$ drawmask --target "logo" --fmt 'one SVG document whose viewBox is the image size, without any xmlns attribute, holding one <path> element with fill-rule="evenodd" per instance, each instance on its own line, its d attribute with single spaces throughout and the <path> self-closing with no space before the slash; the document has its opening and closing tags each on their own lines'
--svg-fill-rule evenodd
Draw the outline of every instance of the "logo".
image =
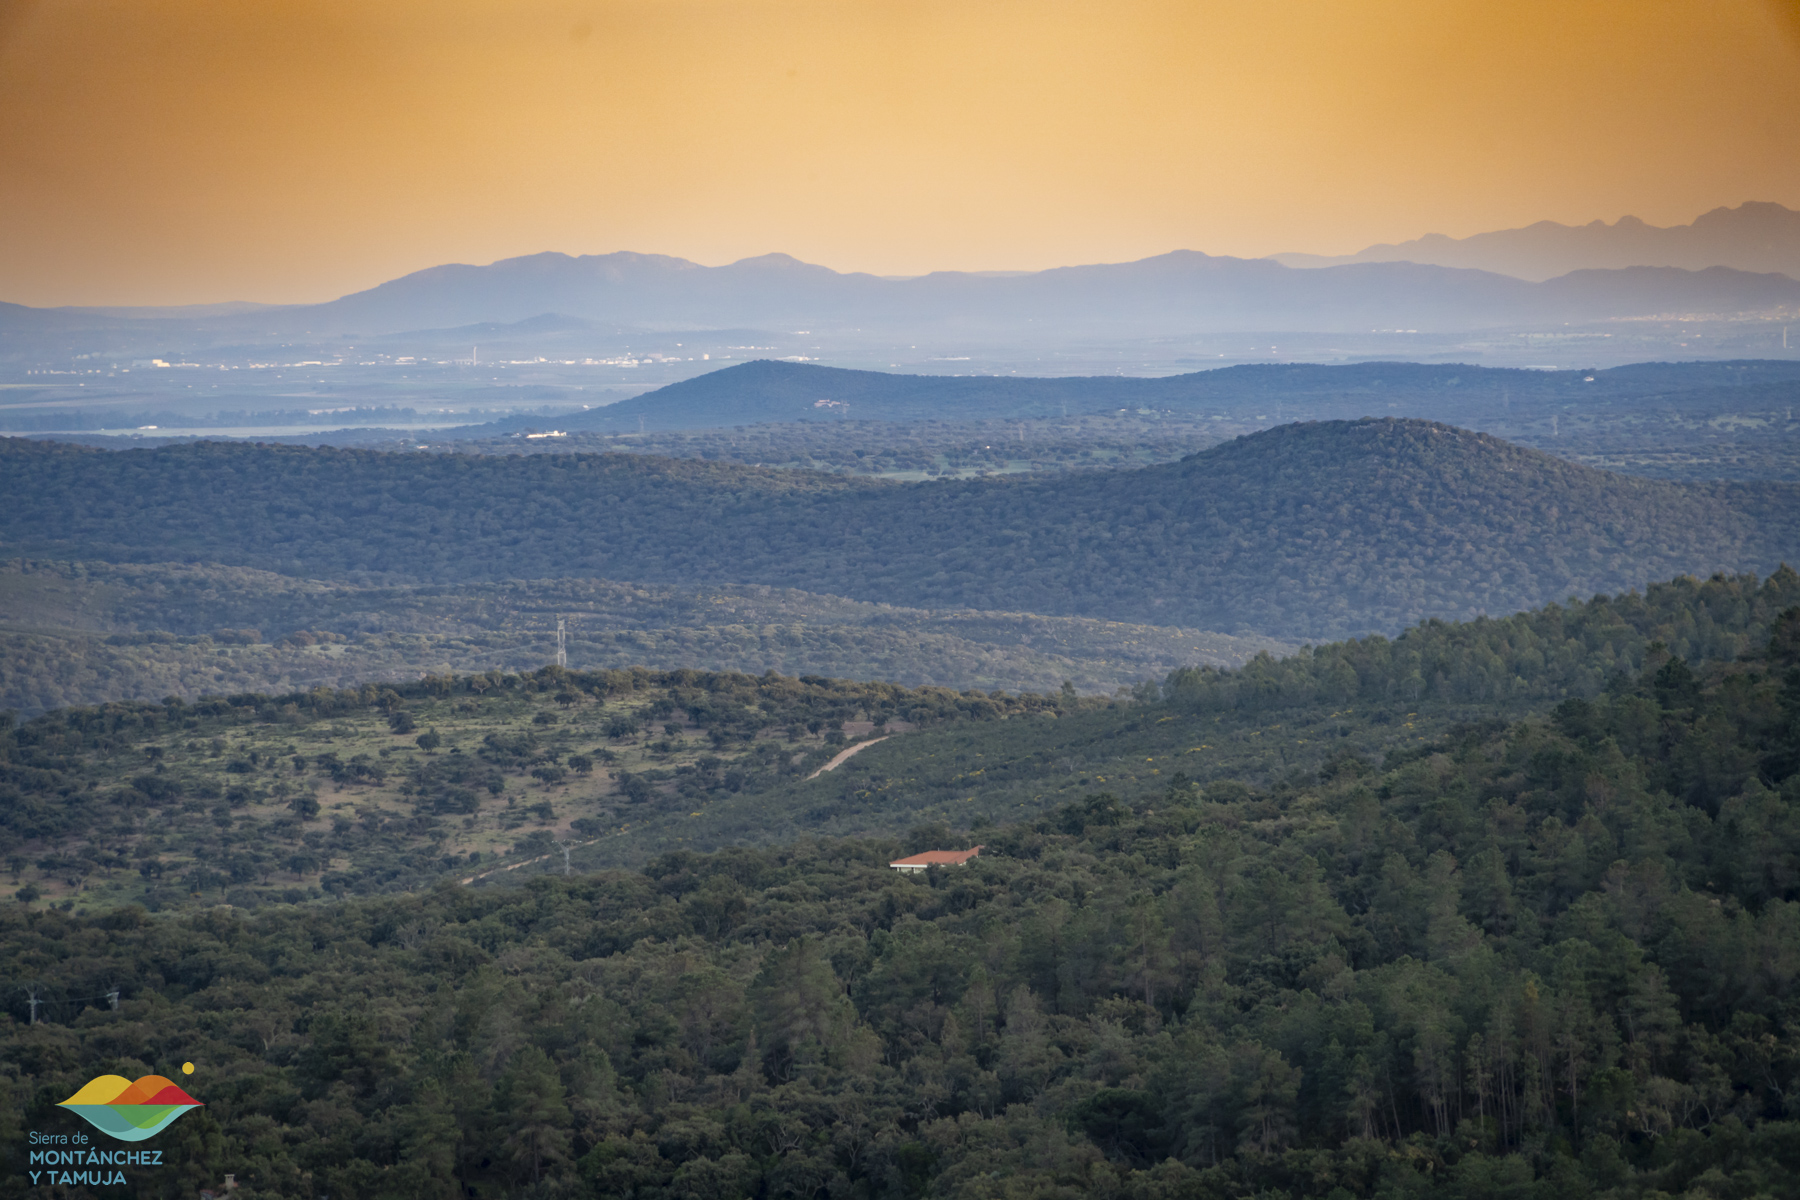
<svg viewBox="0 0 1800 1200">
<path fill-rule="evenodd" d="M 120 1140 L 136 1142 L 154 1136 L 187 1112 L 202 1105 L 169 1079 L 159 1075 L 147 1075 L 133 1083 L 118 1075 L 102 1075 L 92 1080 L 60 1105 L 78 1114 L 94 1127 Z"/>
</svg>

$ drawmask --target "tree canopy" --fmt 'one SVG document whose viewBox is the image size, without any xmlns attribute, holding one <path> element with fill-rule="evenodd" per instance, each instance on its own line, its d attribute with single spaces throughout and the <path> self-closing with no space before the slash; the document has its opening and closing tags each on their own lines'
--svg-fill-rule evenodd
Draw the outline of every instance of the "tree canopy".
<svg viewBox="0 0 1800 1200">
<path fill-rule="evenodd" d="M 1800 1175 L 1800 1035 L 1793 998 L 1800 962 L 1800 609 L 1787 609 L 1730 657 L 1688 659 L 1655 642 L 1627 667 L 1608 662 L 1603 689 L 1519 719 L 1465 722 L 1379 759 L 1348 753 L 1264 784 L 1174 777 L 1081 795 L 1033 818 L 980 830 L 986 850 L 968 866 L 903 877 L 884 866 L 894 854 L 945 843 L 950 830 L 659 856 L 639 870 L 541 876 L 512 888 L 441 887 L 406 896 L 157 916 L 132 907 L 84 916 L 15 903 L 0 909 L 0 959 L 8 978 L 35 980 L 39 1020 L 13 995 L 0 1037 L 8 1149 L 92 1074 L 198 1067 L 189 1087 L 205 1104 L 162 1138 L 178 1170 L 146 1176 L 137 1194 L 180 1196 L 234 1172 L 241 1196 L 1008 1196 L 1195 1197 L 1782 1196 Z"/>
</svg>

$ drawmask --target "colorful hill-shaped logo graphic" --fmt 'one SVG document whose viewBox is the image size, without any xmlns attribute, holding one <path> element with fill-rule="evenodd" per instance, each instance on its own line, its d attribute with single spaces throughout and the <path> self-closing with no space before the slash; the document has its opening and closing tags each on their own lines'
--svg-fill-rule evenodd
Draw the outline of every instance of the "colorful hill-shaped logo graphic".
<svg viewBox="0 0 1800 1200">
<path fill-rule="evenodd" d="M 96 1128 L 120 1140 L 139 1141 L 152 1137 L 187 1112 L 202 1105 L 169 1079 L 159 1075 L 147 1075 L 134 1082 L 117 1075 L 104 1075 L 95 1078 L 60 1105 L 78 1114 Z"/>
</svg>

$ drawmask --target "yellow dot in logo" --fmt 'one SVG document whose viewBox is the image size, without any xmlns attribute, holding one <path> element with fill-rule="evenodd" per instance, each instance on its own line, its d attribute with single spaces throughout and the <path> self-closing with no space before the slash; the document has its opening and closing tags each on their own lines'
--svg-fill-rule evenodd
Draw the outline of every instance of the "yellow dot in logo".
<svg viewBox="0 0 1800 1200">
<path fill-rule="evenodd" d="M 181 1069 L 184 1074 L 190 1075 L 194 1073 L 195 1069 L 193 1062 L 185 1062 Z"/>
</svg>

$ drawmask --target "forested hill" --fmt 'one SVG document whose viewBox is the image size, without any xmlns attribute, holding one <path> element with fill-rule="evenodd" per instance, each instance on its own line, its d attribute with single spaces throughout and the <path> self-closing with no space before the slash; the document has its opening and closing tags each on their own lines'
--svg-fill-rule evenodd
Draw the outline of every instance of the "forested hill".
<svg viewBox="0 0 1800 1200">
<path fill-rule="evenodd" d="M 1577 404 L 1585 409 L 1679 392 L 1726 390 L 1757 384 L 1793 387 L 1800 383 L 1800 364 L 1778 361 L 1710 363 L 1647 363 L 1596 371 L 1551 371 L 1390 362 L 1337 365 L 1285 364 L 1243 365 L 1158 378 L 914 375 L 762 360 L 718 370 L 608 406 L 557 419 L 558 426 L 572 430 L 623 431 L 705 428 L 766 422 L 860 420 L 907 421 L 1044 418 L 1142 408 L 1195 413 L 1284 411 L 1290 419 L 1338 419 L 1377 415 L 1425 416 L 1458 422 L 1506 410 Z"/>
<path fill-rule="evenodd" d="M 109 454 L 10 442 L 1 450 L 0 541 L 5 553 L 122 561 L 206 560 L 324 578 L 386 577 L 431 581 L 588 576 L 666 583 L 753 582 L 930 608 L 967 606 L 1310 638 L 1397 629 L 1423 618 L 1506 613 L 1574 595 L 1616 591 L 1674 575 L 1770 569 L 1800 558 L 1800 486 L 1668 483 L 1614 475 L 1440 424 L 1387 419 L 1280 426 L 1163 466 L 1062 478 L 885 485 L 801 472 L 614 455 L 487 458 L 208 444 Z"/>
<path fill-rule="evenodd" d="M 1533 719 L 1474 721 L 1376 762 L 1350 752 L 1260 786 L 1169 777 L 1133 793 L 1095 791 L 1034 818 L 956 839 L 985 845 L 971 865 L 902 877 L 887 861 L 958 837 L 942 826 L 893 837 L 662 855 L 644 868 L 347 902 L 153 915 L 133 906 L 88 916 L 21 903 L 0 905 L 0 973 L 15 981 L 0 1035 L 0 1147 L 23 1162 L 27 1130 L 75 1130 L 56 1102 L 99 1073 L 174 1073 L 204 1103 L 161 1138 L 171 1167 L 132 1174 L 132 1195 L 176 1198 L 234 1174 L 239 1198 L 541 1196 L 644 1200 L 768 1198 L 1214 1200 L 1280 1196 L 1343 1200 L 1755 1200 L 1793 1197 L 1800 1174 L 1800 955 L 1800 608 L 1731 660 L 1692 664 L 1656 645 L 1631 670 L 1604 656 L 1605 689 Z M 145 732 L 123 705 L 36 725 L 116 745 Z M 145 804 L 124 791 L 102 800 L 128 824 Z"/>
</svg>

